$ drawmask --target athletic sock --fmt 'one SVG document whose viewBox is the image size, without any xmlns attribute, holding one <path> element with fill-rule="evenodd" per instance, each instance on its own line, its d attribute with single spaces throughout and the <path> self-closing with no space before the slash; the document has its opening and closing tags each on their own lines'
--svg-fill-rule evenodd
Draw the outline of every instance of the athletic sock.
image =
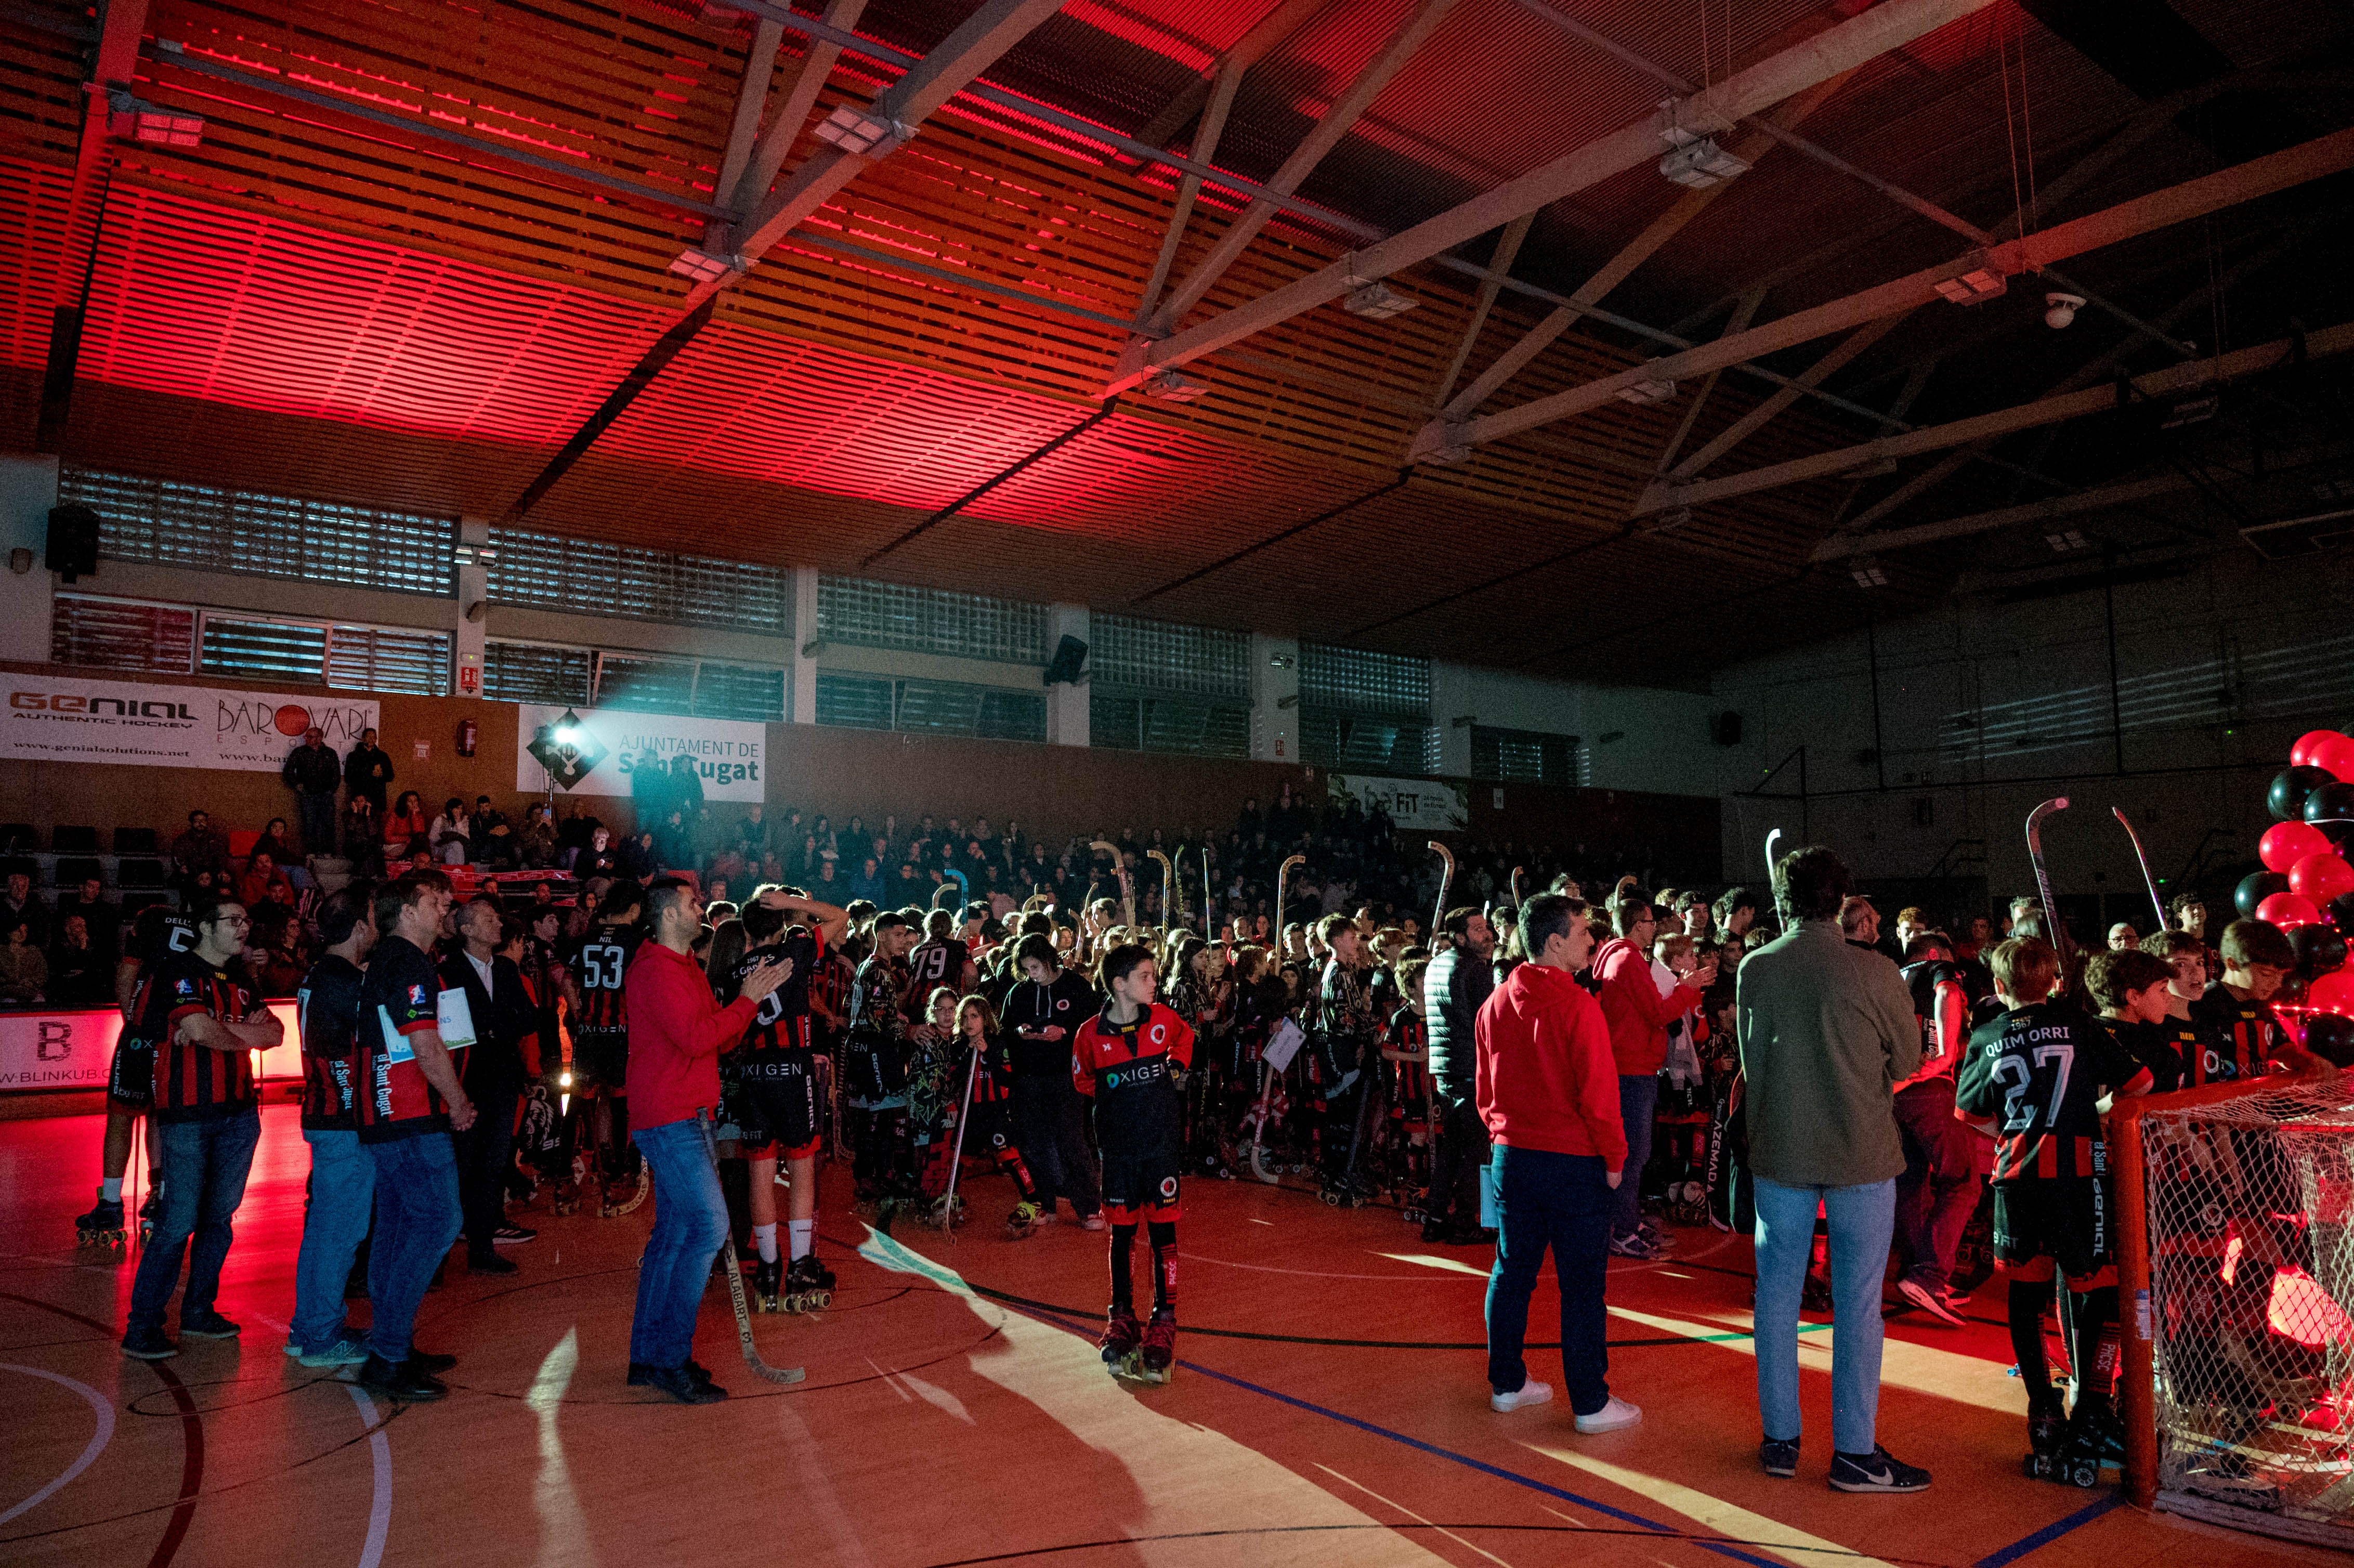
<svg viewBox="0 0 2354 1568">
<path fill-rule="evenodd" d="M 1035 1185 L 1026 1164 L 1016 1150 L 1006 1147 L 996 1151 L 996 1160 L 1002 1171 L 1012 1179 L 1023 1200 L 1035 1202 Z"/>
<path fill-rule="evenodd" d="M 777 1226 L 774 1223 L 752 1225 L 753 1237 L 761 1261 L 765 1264 L 774 1264 L 779 1258 L 777 1241 Z"/>
<path fill-rule="evenodd" d="M 102 1179 L 101 1200 L 108 1202 L 121 1202 L 123 1177 L 111 1177 Z"/>
<path fill-rule="evenodd" d="M 1133 1297 L 1131 1269 L 1132 1248 L 1137 1227 L 1132 1224 L 1114 1224 L 1110 1226 L 1109 1262 L 1111 1293 L 1110 1308 L 1113 1313 L 1133 1313 Z"/>
<path fill-rule="evenodd" d="M 811 1249 L 814 1220 L 791 1220 L 787 1222 L 789 1236 L 790 1260 L 796 1262 L 810 1255 Z M 775 1229 L 772 1225 L 769 1229 L 771 1239 Z M 771 1247 L 765 1255 L 774 1255 Z"/>
<path fill-rule="evenodd" d="M 2113 1392 L 2118 1352 L 2116 1316 L 2117 1294 L 2115 1287 L 2104 1287 L 2087 1291 L 2069 1291 L 2062 1308 L 2072 1322 L 2072 1353 L 2077 1360 L 2075 1370 L 2079 1395 L 2109 1396 Z"/>
<path fill-rule="evenodd" d="M 2009 1285 L 2008 1315 L 2010 1337 L 2020 1376 L 2031 1400 L 2040 1402 L 2049 1397 L 2050 1372 L 2042 1335 L 2042 1311 L 2050 1292 L 2049 1281 L 2023 1281 L 2013 1279 Z"/>
<path fill-rule="evenodd" d="M 1177 1273 L 1176 1226 L 1174 1221 L 1150 1221 L 1148 1226 L 1153 1266 L 1153 1306 L 1156 1315 L 1165 1309 L 1173 1312 Z"/>
</svg>

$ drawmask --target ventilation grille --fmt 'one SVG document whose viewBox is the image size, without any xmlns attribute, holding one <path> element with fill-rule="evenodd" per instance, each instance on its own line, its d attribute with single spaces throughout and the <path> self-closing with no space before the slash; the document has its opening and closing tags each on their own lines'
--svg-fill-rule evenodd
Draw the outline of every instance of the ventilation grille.
<svg viewBox="0 0 2354 1568">
<path fill-rule="evenodd" d="M 1045 739 L 1045 694 L 949 682 L 906 680 L 822 671 L 817 675 L 817 723 L 839 726 L 1038 742 Z"/>
<path fill-rule="evenodd" d="M 793 634 L 790 574 L 785 569 L 696 556 L 675 555 L 514 530 L 493 529 L 489 540 L 496 554 L 488 566 L 487 594 L 493 603 L 578 612 L 590 606 L 604 615 L 665 623 L 734 628 L 788 639 Z"/>
<path fill-rule="evenodd" d="M 1301 645 L 1299 693 L 1303 711 L 1311 705 L 1318 708 L 1409 721 L 1428 719 L 1431 706 L 1430 662 L 1425 658 L 1388 654 L 1303 641 Z"/>
<path fill-rule="evenodd" d="M 1214 758 L 1246 758 L 1249 754 L 1251 715 L 1247 706 L 1218 704 L 1193 699 L 1127 695 L 1103 690 L 1099 684 L 1090 690 L 1090 744 L 1097 748 Z"/>
<path fill-rule="evenodd" d="M 1363 769 L 1410 775 L 1437 775 L 1440 770 L 1438 728 L 1428 725 L 1401 724 L 1373 716 L 1311 707 L 1303 700 L 1299 711 L 1299 748 L 1303 763 L 1343 769 Z"/>
<path fill-rule="evenodd" d="M 227 678 L 367 692 L 437 695 L 448 694 L 452 647 L 451 634 L 413 629 L 312 622 L 63 593 L 54 600 L 50 662 L 63 665 L 186 675 L 193 671 Z"/>
<path fill-rule="evenodd" d="M 486 643 L 483 664 L 484 697 L 495 701 L 576 707 L 588 707 L 592 658 L 588 650 L 525 643 L 493 641 Z"/>
<path fill-rule="evenodd" d="M 60 471 L 59 499 L 90 505 L 101 514 L 101 555 L 114 560 L 446 597 L 451 595 L 454 526 L 451 520 L 374 508 L 219 489 L 169 481 L 68 468 Z"/>
<path fill-rule="evenodd" d="M 1045 662 L 1046 608 L 1042 604 L 849 577 L 822 576 L 819 580 L 818 636 L 822 641 L 994 662 L 1042 665 Z"/>
<path fill-rule="evenodd" d="M 1239 700 L 1246 709 L 1250 699 L 1249 638 L 1248 634 L 1096 612 L 1090 619 L 1090 665 L 1094 687 L 1114 686 L 1141 691 L 1186 693 Z"/>
<path fill-rule="evenodd" d="M 1576 736 L 1473 726 L 1471 738 L 1471 775 L 1475 779 L 1570 787 L 1588 787 L 1591 780 L 1590 750 Z"/>
<path fill-rule="evenodd" d="M 194 609 L 59 593 L 54 600 L 50 662 L 58 665 L 133 672 L 187 675 L 193 668 L 198 618 Z"/>
</svg>

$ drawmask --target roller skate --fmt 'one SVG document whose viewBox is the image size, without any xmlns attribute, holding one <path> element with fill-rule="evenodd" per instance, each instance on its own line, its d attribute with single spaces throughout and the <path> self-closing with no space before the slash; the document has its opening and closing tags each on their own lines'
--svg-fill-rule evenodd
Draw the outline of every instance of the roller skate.
<svg viewBox="0 0 2354 1568">
<path fill-rule="evenodd" d="M 1027 1239 L 1034 1234 L 1040 1220 L 1040 1210 L 1034 1202 L 1025 1200 L 1017 1203 L 1008 1216 L 1005 1224 L 1008 1239 L 1016 1240 Z"/>
<path fill-rule="evenodd" d="M 961 1194 L 951 1197 L 944 1194 L 928 1202 L 925 1210 L 927 1221 L 933 1228 L 945 1232 L 952 1231 L 964 1222 L 966 1202 Z"/>
<path fill-rule="evenodd" d="M 2028 1425 L 2031 1451 L 2023 1458 L 2023 1472 L 2031 1478 L 2054 1480 L 2062 1478 L 2062 1454 L 2066 1445 L 2068 1422 L 2056 1391 L 2040 1396 L 2031 1393 Z"/>
<path fill-rule="evenodd" d="M 821 1311 L 829 1307 L 835 1284 L 835 1276 L 822 1266 L 812 1253 L 793 1261 L 785 1276 L 780 1301 L 783 1310 L 796 1314 Z"/>
<path fill-rule="evenodd" d="M 581 1206 L 581 1187 L 579 1182 L 567 1177 L 556 1183 L 552 1191 L 551 1203 L 552 1211 L 557 1216 L 577 1215 Z"/>
<path fill-rule="evenodd" d="M 1354 1208 L 1364 1202 L 1364 1196 L 1359 1185 L 1344 1177 L 1338 1178 L 1328 1176 L 1323 1179 L 1320 1191 L 1320 1197 L 1324 1203 L 1341 1209 Z"/>
<path fill-rule="evenodd" d="M 1099 1340 L 1101 1357 L 1108 1371 L 1116 1377 L 1127 1378 L 1138 1375 L 1142 1330 L 1130 1308 L 1115 1308 L 1108 1313 L 1107 1327 Z"/>
<path fill-rule="evenodd" d="M 642 1205 L 650 1191 L 651 1180 L 649 1171 L 642 1165 L 634 1176 L 620 1176 L 606 1181 L 603 1188 L 600 1213 L 607 1218 L 628 1215 Z"/>
<path fill-rule="evenodd" d="M 2123 1458 L 2123 1430 L 2113 1405 L 2105 1395 L 2080 1395 L 2075 1410 L 2069 1417 L 2054 1478 L 2083 1489 L 2098 1486 L 2103 1467 L 2121 1466 Z"/>
<path fill-rule="evenodd" d="M 128 1239 L 123 1206 L 119 1200 L 111 1202 L 104 1199 L 102 1187 L 94 1208 L 76 1220 L 78 1244 L 87 1245 L 119 1246 L 125 1245 Z"/>
<path fill-rule="evenodd" d="M 139 1238 L 143 1244 L 150 1238 L 161 1215 L 164 1187 L 159 1180 L 152 1185 L 150 1192 L 138 1211 Z"/>
<path fill-rule="evenodd" d="M 1177 1329 L 1173 1308 L 1165 1306 L 1156 1308 L 1145 1330 L 1138 1360 L 1138 1375 L 1148 1383 L 1167 1383 L 1173 1374 L 1173 1351 Z"/>
<path fill-rule="evenodd" d="M 754 1309 L 764 1312 L 774 1312 L 782 1309 L 781 1291 L 784 1277 L 784 1266 L 779 1261 L 758 1261 L 751 1268 L 749 1280 Z"/>
</svg>

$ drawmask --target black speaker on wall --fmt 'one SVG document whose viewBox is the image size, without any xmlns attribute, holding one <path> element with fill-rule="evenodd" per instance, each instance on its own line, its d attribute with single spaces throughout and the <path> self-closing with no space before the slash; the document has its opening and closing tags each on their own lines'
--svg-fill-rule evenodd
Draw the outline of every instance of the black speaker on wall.
<svg viewBox="0 0 2354 1568">
<path fill-rule="evenodd" d="M 73 584 L 80 576 L 93 575 L 97 572 L 101 521 L 99 513 L 85 504 L 76 503 L 57 506 L 49 510 L 45 567 L 60 574 L 64 582 Z"/>
<path fill-rule="evenodd" d="M 1080 677 L 1088 650 L 1087 642 L 1074 636 L 1066 635 L 1061 638 L 1054 657 L 1044 672 L 1043 684 L 1075 683 Z"/>
<path fill-rule="evenodd" d="M 1734 747 L 1743 743 L 1743 716 L 1735 711 L 1724 711 L 1714 715 L 1711 721 L 1712 737 L 1716 744 L 1722 747 Z"/>
</svg>

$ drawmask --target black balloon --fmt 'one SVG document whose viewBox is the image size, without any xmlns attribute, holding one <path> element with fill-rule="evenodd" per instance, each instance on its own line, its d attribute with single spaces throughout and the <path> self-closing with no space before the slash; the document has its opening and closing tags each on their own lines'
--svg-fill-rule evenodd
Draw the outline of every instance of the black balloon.
<svg viewBox="0 0 2354 1568">
<path fill-rule="evenodd" d="M 2348 940 L 2328 924 L 2316 923 L 2296 927 L 2288 933 L 2291 947 L 2296 954 L 2298 971 L 2309 977 L 2322 975 L 2344 968 L 2349 951 Z"/>
<path fill-rule="evenodd" d="M 2236 888 L 2234 897 L 2235 907 L 2243 917 L 2253 918 L 2260 904 L 2272 895 L 2289 891 L 2288 879 L 2285 874 L 2260 870 L 2243 879 Z"/>
<path fill-rule="evenodd" d="M 2311 981 L 2303 971 L 2293 971 L 2285 976 L 2270 1000 L 2274 1005 L 2293 1008 L 2302 1005 L 2309 993 Z"/>
<path fill-rule="evenodd" d="M 2354 1018 L 2330 1013 L 2313 1013 L 2306 1017 L 2305 1044 L 2306 1049 L 2338 1067 L 2354 1066 Z"/>
<path fill-rule="evenodd" d="M 2315 789 L 2332 781 L 2333 775 L 2315 766 L 2292 767 L 2276 776 L 2270 785 L 2267 799 L 2268 809 L 2275 821 L 2289 821 L 2304 820 L 2304 808 L 2307 798 Z"/>
<path fill-rule="evenodd" d="M 2354 941 L 2354 892 L 2350 892 L 2332 901 L 2326 913 L 2342 934 Z"/>
<path fill-rule="evenodd" d="M 2341 847 L 2354 840 L 2354 782 L 2334 781 L 2316 788 L 2305 798 L 2304 820 L 2318 827 Z"/>
</svg>

